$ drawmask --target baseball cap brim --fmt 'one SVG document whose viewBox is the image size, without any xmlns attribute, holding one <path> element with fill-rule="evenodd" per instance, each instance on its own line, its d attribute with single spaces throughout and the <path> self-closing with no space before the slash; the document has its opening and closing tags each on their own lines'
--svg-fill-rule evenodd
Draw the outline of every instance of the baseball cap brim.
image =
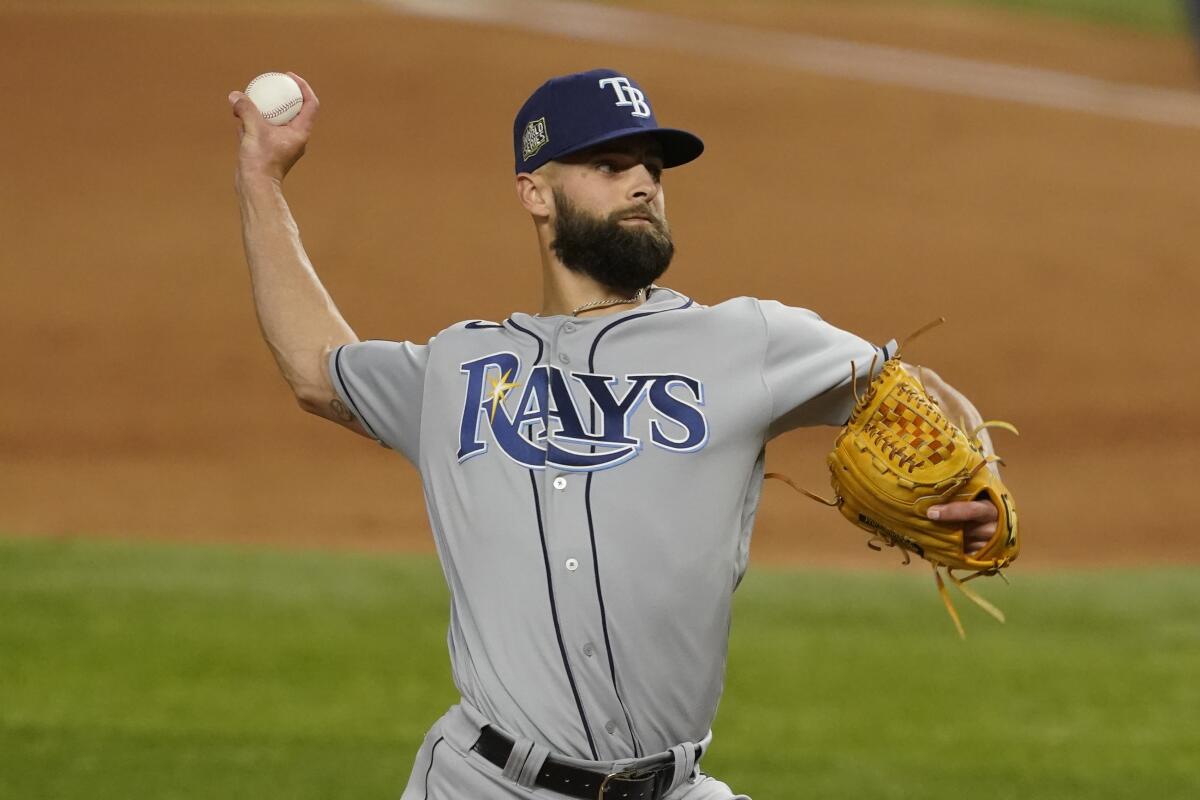
<svg viewBox="0 0 1200 800">
<path fill-rule="evenodd" d="M 658 140 L 662 148 L 663 164 L 664 168 L 671 168 L 685 164 L 699 157 L 704 149 L 704 142 L 694 134 L 679 129 L 663 128 L 631 127 L 607 132 L 603 135 L 574 145 L 567 150 L 552 155 L 548 160 L 556 160 L 600 144 L 631 136 L 650 135 Z"/>
</svg>

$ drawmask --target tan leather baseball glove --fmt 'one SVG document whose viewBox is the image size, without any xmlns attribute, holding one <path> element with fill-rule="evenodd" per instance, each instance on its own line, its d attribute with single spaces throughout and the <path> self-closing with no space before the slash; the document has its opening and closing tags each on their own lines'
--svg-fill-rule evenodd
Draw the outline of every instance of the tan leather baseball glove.
<svg viewBox="0 0 1200 800">
<path fill-rule="evenodd" d="M 912 553 L 932 564 L 938 589 L 961 637 L 966 635 L 943 581 L 942 572 L 966 595 L 1002 623 L 1005 615 L 963 584 L 980 576 L 1000 574 L 1017 557 L 1020 547 L 1017 512 L 1011 494 L 991 464 L 1001 459 L 987 452 L 979 436 L 986 427 L 1001 427 L 1017 433 L 1008 422 L 987 421 L 967 433 L 951 422 L 917 377 L 907 371 L 897 355 L 886 361 L 858 401 L 827 458 L 835 499 L 829 501 L 801 488 L 783 475 L 769 473 L 816 500 L 838 508 L 843 516 L 870 535 L 867 545 L 879 551 L 885 546 L 902 549 L 907 564 Z M 930 506 L 951 502 L 988 499 L 997 506 L 999 516 L 995 533 L 983 548 L 969 555 L 965 549 L 962 523 L 935 522 L 925 516 Z M 971 573 L 962 579 L 954 574 L 955 570 Z"/>
</svg>

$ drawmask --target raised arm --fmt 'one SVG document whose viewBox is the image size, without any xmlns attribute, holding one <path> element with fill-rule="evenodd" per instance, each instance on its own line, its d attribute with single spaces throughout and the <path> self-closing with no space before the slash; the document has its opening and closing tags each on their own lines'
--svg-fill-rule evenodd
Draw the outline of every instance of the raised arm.
<svg viewBox="0 0 1200 800">
<path fill-rule="evenodd" d="M 336 422 L 364 436 L 369 436 L 334 392 L 326 365 L 330 352 L 341 345 L 359 341 L 319 279 L 303 247 L 298 230 L 282 192 L 282 180 L 304 153 L 318 108 L 318 100 L 305 80 L 289 72 L 300 86 L 305 100 L 301 112 L 291 122 L 275 127 L 266 122 L 250 99 L 240 92 L 232 92 L 228 98 L 238 123 L 239 146 L 235 184 L 240 203 L 244 247 L 250 272 L 254 302 L 262 334 L 281 371 L 303 409 Z"/>
</svg>

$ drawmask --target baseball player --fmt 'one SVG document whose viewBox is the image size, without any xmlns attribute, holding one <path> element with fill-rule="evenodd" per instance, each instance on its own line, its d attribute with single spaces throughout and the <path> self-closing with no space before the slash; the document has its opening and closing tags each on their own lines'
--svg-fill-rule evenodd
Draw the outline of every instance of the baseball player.
<svg viewBox="0 0 1200 800">
<path fill-rule="evenodd" d="M 451 594 L 448 649 L 461 700 L 434 724 L 418 754 L 403 800 L 574 798 L 703 800 L 744 797 L 700 770 L 723 685 L 732 594 L 743 575 L 763 477 L 764 447 L 771 438 L 800 425 L 844 424 L 852 407 L 850 366 L 888 353 L 802 309 L 744 296 L 709 307 L 656 283 L 672 259 L 673 245 L 665 208 L 663 172 L 699 157 L 704 144 L 692 133 L 659 126 L 648 96 L 632 78 L 609 69 L 552 78 L 533 93 L 516 115 L 513 133 L 516 197 L 535 224 L 543 279 L 541 305 L 499 321 L 471 319 L 447 328 L 426 343 L 358 340 L 316 277 L 280 189 L 283 178 L 300 157 L 318 112 L 317 98 L 303 78 L 304 110 L 289 125 L 271 127 L 241 92 L 230 94 L 240 139 L 236 178 L 254 298 L 265 339 L 302 407 L 399 452 L 421 471 L 432 532 Z M 951 503 L 937 509 L 945 520 L 968 520 L 980 542 L 990 537 L 997 511 L 990 503 Z M 939 381 L 941 395 L 974 414 L 966 400 Z"/>
</svg>

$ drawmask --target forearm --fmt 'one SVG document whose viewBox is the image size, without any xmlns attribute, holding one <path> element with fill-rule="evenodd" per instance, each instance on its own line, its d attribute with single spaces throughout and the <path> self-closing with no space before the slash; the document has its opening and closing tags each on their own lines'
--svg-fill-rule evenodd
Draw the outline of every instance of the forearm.
<svg viewBox="0 0 1200 800">
<path fill-rule="evenodd" d="M 317 411 L 316 405 L 326 408 L 335 398 L 325 364 L 329 352 L 340 345 L 358 341 L 320 281 L 305 252 L 295 223 L 277 180 L 261 177 L 238 177 L 237 188 L 240 202 L 244 245 L 251 278 L 253 297 L 262 333 L 284 377 L 305 407 Z"/>
</svg>

